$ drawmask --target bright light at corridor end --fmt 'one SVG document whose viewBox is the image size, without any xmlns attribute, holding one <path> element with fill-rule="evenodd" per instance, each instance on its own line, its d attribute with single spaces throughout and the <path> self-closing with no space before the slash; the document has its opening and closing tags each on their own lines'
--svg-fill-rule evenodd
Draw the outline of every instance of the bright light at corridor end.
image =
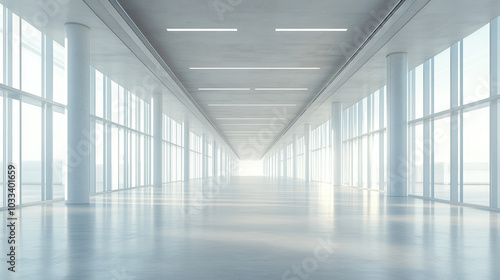
<svg viewBox="0 0 500 280">
<path fill-rule="evenodd" d="M 241 176 L 263 176 L 263 162 L 261 161 L 240 161 L 239 164 L 239 170 L 238 175 Z"/>
</svg>

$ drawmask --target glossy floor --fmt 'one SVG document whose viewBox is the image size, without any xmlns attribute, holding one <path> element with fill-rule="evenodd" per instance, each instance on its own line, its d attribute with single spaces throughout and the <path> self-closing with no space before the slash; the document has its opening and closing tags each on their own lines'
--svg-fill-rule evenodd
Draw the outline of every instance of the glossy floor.
<svg viewBox="0 0 500 280">
<path fill-rule="evenodd" d="M 230 279 L 483 279 L 500 279 L 500 213 L 440 203 L 433 203 L 414 198 L 388 198 L 377 192 L 345 187 L 333 188 L 326 184 L 275 180 L 259 177 L 235 177 L 227 180 L 170 184 L 158 189 L 144 188 L 93 196 L 91 205 L 66 207 L 63 202 L 26 207 L 19 210 L 16 273 L 7 272 L 7 262 L 2 261 L 0 279 Z M 7 252 L 7 231 L 5 225 L 0 233 L 2 254 L 5 261 Z M 0 213 L 4 226 L 7 220 L 6 211 Z"/>
</svg>

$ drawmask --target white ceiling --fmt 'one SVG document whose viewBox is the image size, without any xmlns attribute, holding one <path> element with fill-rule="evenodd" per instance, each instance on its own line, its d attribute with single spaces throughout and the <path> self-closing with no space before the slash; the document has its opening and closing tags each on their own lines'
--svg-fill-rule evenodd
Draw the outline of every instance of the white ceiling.
<svg viewBox="0 0 500 280">
<path fill-rule="evenodd" d="M 208 117 L 222 133 L 242 158 L 259 158 L 291 123 L 345 62 L 348 57 L 341 47 L 342 42 L 353 45 L 355 41 L 364 39 L 368 34 L 359 36 L 354 30 L 357 26 L 364 26 L 374 18 L 370 13 L 375 11 L 383 17 L 390 11 L 391 1 L 379 0 L 331 1 L 276 0 L 232 1 L 238 3 L 223 12 L 217 12 L 216 5 L 228 1 L 118 0 L 122 7 Z M 319 67 L 319 70 L 191 70 L 190 67 Z M 348 32 L 275 32 L 275 28 L 347 28 Z M 239 32 L 167 32 L 165 28 L 237 28 Z M 307 88 L 307 91 L 255 91 L 255 88 Z M 199 88 L 250 88 L 250 91 L 200 91 Z M 240 106 L 212 106 L 215 104 L 239 104 Z M 264 104 L 268 106 L 241 106 L 246 104 Z M 254 139 L 260 139 L 261 145 L 253 145 Z M 245 144 L 252 138 L 251 149 Z M 259 133 L 265 133 L 267 137 L 258 137 Z M 269 122 L 278 123 L 270 128 Z"/>
</svg>

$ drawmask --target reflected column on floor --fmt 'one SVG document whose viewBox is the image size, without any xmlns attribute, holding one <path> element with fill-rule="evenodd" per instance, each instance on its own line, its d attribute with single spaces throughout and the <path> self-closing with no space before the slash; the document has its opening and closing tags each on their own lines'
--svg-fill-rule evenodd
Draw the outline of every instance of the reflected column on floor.
<svg viewBox="0 0 500 280">
<path fill-rule="evenodd" d="M 97 263 L 95 263 L 96 258 L 96 253 L 99 252 L 96 248 L 96 242 L 95 235 L 97 231 L 95 224 L 96 215 L 95 208 L 91 206 L 70 206 L 68 208 L 66 217 L 67 221 L 67 229 L 66 234 L 68 244 L 67 251 L 68 258 L 66 275 L 65 279 L 96 279 L 95 270 Z M 111 244 L 107 244 L 102 240 L 99 241 L 103 243 L 101 250 L 110 249 Z M 119 268 L 108 267 L 110 273 L 113 269 L 117 269 Z M 121 244 L 112 243 L 119 247 Z M 110 233 L 112 241 L 113 232 Z"/>
</svg>

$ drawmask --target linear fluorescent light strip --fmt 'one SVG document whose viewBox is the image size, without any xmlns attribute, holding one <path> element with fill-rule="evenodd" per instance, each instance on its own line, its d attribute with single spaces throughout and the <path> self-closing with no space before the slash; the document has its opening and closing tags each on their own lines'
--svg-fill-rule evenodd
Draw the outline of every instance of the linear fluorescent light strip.
<svg viewBox="0 0 500 280">
<path fill-rule="evenodd" d="M 218 125 L 231 126 L 265 126 L 269 125 L 269 123 L 255 124 L 241 124 L 237 123 L 235 124 L 220 124 Z M 283 124 L 275 124 L 278 125 L 285 125 Z"/>
<path fill-rule="evenodd" d="M 255 88 L 256 91 L 306 91 L 309 89 L 307 88 Z"/>
<path fill-rule="evenodd" d="M 318 70 L 322 68 L 318 67 L 191 67 L 188 69 L 195 70 Z"/>
<path fill-rule="evenodd" d="M 269 117 L 271 118 L 215 118 L 218 120 L 287 120 L 287 118 L 275 118 Z"/>
<path fill-rule="evenodd" d="M 307 88 L 255 88 L 256 91 L 306 91 L 309 89 Z M 249 91 L 252 89 L 248 88 L 198 88 L 199 91 Z"/>
<path fill-rule="evenodd" d="M 258 139 L 247 138 L 243 139 L 229 139 L 229 141 L 234 143 L 237 142 L 243 143 L 244 142 L 253 141 L 248 144 L 255 143 L 254 141 L 257 141 L 263 143 L 267 143 L 274 142 L 275 139 L 266 140 L 264 139 Z"/>
<path fill-rule="evenodd" d="M 294 107 L 297 105 L 295 104 L 208 104 L 208 106 L 213 107 Z"/>
<path fill-rule="evenodd" d="M 167 28 L 166 30 L 170 32 L 236 32 L 237 30 L 238 29 L 230 28 L 232 29 L 224 28 Z"/>
<path fill-rule="evenodd" d="M 198 88 L 199 91 L 248 91 L 251 89 L 249 88 Z"/>
<path fill-rule="evenodd" d="M 278 32 L 344 32 L 348 30 L 349 29 L 343 28 L 276 28 L 275 31 Z"/>
<path fill-rule="evenodd" d="M 224 134 L 229 135 L 246 134 L 248 134 L 259 133 L 263 131 L 225 131 L 227 132 L 224 132 Z"/>
<path fill-rule="evenodd" d="M 226 135 L 226 137 L 231 138 L 242 138 L 242 137 L 244 138 L 249 137 L 262 135 L 259 133 L 252 133 L 252 134 L 236 135 Z M 276 133 L 268 134 L 267 132 L 266 135 L 276 135 Z"/>
</svg>

